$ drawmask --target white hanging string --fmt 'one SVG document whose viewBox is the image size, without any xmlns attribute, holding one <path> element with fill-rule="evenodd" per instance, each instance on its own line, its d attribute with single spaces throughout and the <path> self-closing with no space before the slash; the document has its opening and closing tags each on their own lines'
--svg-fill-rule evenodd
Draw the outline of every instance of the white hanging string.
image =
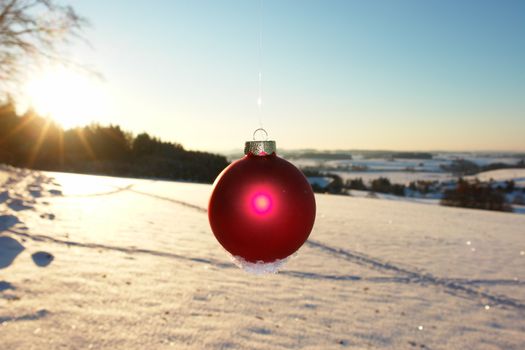
<svg viewBox="0 0 525 350">
<path fill-rule="evenodd" d="M 259 70 L 258 77 L 258 97 L 257 101 L 258 109 L 258 114 L 259 128 L 263 128 L 262 117 L 263 117 L 262 100 L 262 53 L 263 31 L 263 0 L 259 0 L 259 27 L 258 50 L 258 66 Z"/>
</svg>

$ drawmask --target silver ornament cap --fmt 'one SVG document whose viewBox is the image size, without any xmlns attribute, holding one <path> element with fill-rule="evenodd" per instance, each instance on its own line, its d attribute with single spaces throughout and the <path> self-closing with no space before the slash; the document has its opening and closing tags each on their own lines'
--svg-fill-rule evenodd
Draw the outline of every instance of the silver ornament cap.
<svg viewBox="0 0 525 350">
<path fill-rule="evenodd" d="M 246 155 L 251 154 L 257 156 L 263 156 L 270 155 L 276 152 L 276 141 L 267 140 L 267 132 L 263 128 L 259 128 L 254 131 L 253 136 L 253 141 L 246 141 L 245 143 L 244 154 Z M 257 134 L 263 134 L 264 140 L 256 140 Z"/>
<path fill-rule="evenodd" d="M 244 154 L 246 155 L 250 154 L 258 156 L 262 156 L 269 155 L 276 152 L 276 141 L 246 141 L 245 144 Z"/>
</svg>

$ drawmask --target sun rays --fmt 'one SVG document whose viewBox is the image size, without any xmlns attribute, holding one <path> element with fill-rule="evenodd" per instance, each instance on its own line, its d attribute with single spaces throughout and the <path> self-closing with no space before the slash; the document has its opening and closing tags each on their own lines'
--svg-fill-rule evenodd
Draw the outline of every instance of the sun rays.
<svg viewBox="0 0 525 350">
<path fill-rule="evenodd" d="M 22 93 L 17 108 L 28 110 L 21 118 L 19 124 L 2 137 L 6 140 L 22 136 L 33 139 L 33 143 L 23 165 L 30 167 L 41 157 L 49 153 L 49 148 L 53 149 L 53 162 L 64 164 L 65 156 L 68 152 L 66 138 L 68 134 L 74 135 L 78 142 L 78 146 L 90 161 L 97 161 L 93 146 L 85 133 L 85 129 L 80 127 L 93 123 L 103 123 L 112 114 L 109 95 L 101 79 L 59 66 L 45 68 L 30 76 L 22 87 Z"/>
<path fill-rule="evenodd" d="M 94 77 L 61 67 L 53 67 L 41 71 L 41 72 L 30 77 L 24 87 L 24 94 L 27 105 L 33 107 L 38 114 L 51 118 L 65 128 L 70 128 L 85 125 L 95 121 L 101 121 L 108 117 L 110 108 L 109 98 L 102 81 Z"/>
</svg>

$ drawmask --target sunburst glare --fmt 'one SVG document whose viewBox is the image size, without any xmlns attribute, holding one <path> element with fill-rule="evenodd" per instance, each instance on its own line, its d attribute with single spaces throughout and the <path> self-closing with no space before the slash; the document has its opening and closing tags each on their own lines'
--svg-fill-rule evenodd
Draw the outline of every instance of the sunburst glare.
<svg viewBox="0 0 525 350">
<path fill-rule="evenodd" d="M 26 105 L 33 107 L 38 114 L 49 117 L 64 127 L 69 128 L 88 124 L 92 122 L 102 122 L 110 116 L 110 100 L 102 80 L 61 67 L 52 67 L 32 76 L 25 85 L 24 90 Z"/>
</svg>

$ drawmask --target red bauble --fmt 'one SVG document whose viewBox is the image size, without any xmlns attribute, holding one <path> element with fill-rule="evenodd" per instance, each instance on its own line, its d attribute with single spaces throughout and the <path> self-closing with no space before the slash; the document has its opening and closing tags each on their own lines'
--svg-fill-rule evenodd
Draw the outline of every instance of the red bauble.
<svg viewBox="0 0 525 350">
<path fill-rule="evenodd" d="M 269 263 L 288 257 L 299 249 L 307 239 L 314 224 L 316 208 L 314 196 L 310 185 L 304 175 L 294 165 L 274 154 L 247 152 L 245 157 L 230 164 L 216 179 L 208 210 L 210 225 L 215 236 L 222 246 L 233 255 L 253 263 L 260 262 Z"/>
</svg>

